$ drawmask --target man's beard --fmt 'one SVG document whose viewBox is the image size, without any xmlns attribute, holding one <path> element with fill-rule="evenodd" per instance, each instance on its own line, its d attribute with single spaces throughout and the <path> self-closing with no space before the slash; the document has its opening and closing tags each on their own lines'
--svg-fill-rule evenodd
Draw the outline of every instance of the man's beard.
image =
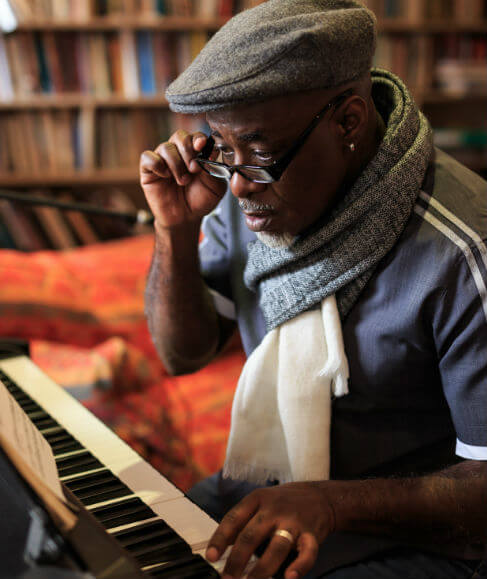
<svg viewBox="0 0 487 579">
<path fill-rule="evenodd" d="M 290 247 L 295 240 L 295 236 L 289 233 L 284 233 L 276 234 L 278 233 L 260 232 L 256 232 L 256 235 L 259 240 L 267 246 L 272 249 L 282 249 Z"/>
<path fill-rule="evenodd" d="M 290 247 L 295 240 L 295 236 L 287 232 L 281 233 L 277 233 L 261 231 L 255 233 L 258 239 L 268 247 L 272 249 L 282 249 Z M 274 210 L 274 208 L 270 205 L 261 204 L 255 203 L 246 199 L 240 199 L 239 202 L 240 209 L 244 211 L 265 211 Z"/>
</svg>

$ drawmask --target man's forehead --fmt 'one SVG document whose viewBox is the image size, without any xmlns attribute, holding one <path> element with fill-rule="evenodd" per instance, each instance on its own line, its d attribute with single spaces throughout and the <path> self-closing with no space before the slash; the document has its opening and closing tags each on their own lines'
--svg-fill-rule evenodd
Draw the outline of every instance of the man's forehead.
<svg viewBox="0 0 487 579">
<path fill-rule="evenodd" d="M 325 97 L 324 91 L 311 91 L 306 94 L 300 93 L 248 104 L 240 104 L 234 107 L 228 107 L 207 112 L 207 121 L 215 137 L 223 137 L 223 133 L 230 132 L 234 138 L 243 143 L 274 141 L 276 134 L 285 134 L 299 127 L 320 108 Z"/>
<path fill-rule="evenodd" d="M 236 125 L 226 124 L 226 130 L 221 130 L 221 131 L 216 128 L 211 130 L 211 133 L 213 137 L 224 139 L 225 138 L 224 133 L 231 131 L 233 137 L 239 142 L 243 144 L 250 144 L 256 142 L 266 142 L 272 139 L 273 133 L 269 127 L 263 127 L 259 129 L 249 129 L 243 126 L 240 130 Z"/>
</svg>

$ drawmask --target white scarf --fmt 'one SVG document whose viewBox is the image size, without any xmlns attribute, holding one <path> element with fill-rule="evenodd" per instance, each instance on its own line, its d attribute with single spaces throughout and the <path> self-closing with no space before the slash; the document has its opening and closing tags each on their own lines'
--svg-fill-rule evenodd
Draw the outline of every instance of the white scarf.
<svg viewBox="0 0 487 579">
<path fill-rule="evenodd" d="M 329 479 L 330 449 L 331 399 L 348 393 L 348 364 L 344 349 L 340 319 L 334 294 L 322 300 L 320 308 L 306 311 L 268 332 L 244 365 L 233 402 L 231 428 L 223 474 L 227 477 L 261 483 L 275 479 L 281 482 L 323 480 Z"/>
</svg>

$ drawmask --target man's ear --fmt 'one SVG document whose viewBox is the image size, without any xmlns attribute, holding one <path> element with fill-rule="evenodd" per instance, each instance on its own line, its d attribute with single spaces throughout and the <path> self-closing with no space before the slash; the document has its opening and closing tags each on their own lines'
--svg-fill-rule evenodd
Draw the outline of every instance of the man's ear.
<svg viewBox="0 0 487 579">
<path fill-rule="evenodd" d="M 354 95 L 347 100 L 342 108 L 337 111 L 337 128 L 340 136 L 345 146 L 349 147 L 352 143 L 356 146 L 362 139 L 365 133 L 368 122 L 368 109 L 366 101 L 360 95 Z"/>
</svg>

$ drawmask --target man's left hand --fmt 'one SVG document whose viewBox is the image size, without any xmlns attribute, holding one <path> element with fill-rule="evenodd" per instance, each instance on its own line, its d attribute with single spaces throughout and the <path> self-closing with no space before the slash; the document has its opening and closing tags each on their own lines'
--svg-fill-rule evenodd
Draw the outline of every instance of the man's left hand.
<svg viewBox="0 0 487 579">
<path fill-rule="evenodd" d="M 335 521 L 333 507 L 327 499 L 322 483 L 308 482 L 310 483 L 292 483 L 259 489 L 251 493 L 227 513 L 209 542 L 206 554 L 209 561 L 214 562 L 218 560 L 229 545 L 234 545 L 224 567 L 223 579 L 237 579 L 241 577 L 251 557 L 259 546 L 268 538 L 269 544 L 249 573 L 249 578 L 264 579 L 275 574 L 293 550 L 297 550 L 297 556 L 285 571 L 285 579 L 297 579 L 310 571 L 316 561 L 319 545 L 334 529 Z M 292 543 L 288 538 L 274 534 L 279 530 L 285 530 L 295 539 Z"/>
</svg>

